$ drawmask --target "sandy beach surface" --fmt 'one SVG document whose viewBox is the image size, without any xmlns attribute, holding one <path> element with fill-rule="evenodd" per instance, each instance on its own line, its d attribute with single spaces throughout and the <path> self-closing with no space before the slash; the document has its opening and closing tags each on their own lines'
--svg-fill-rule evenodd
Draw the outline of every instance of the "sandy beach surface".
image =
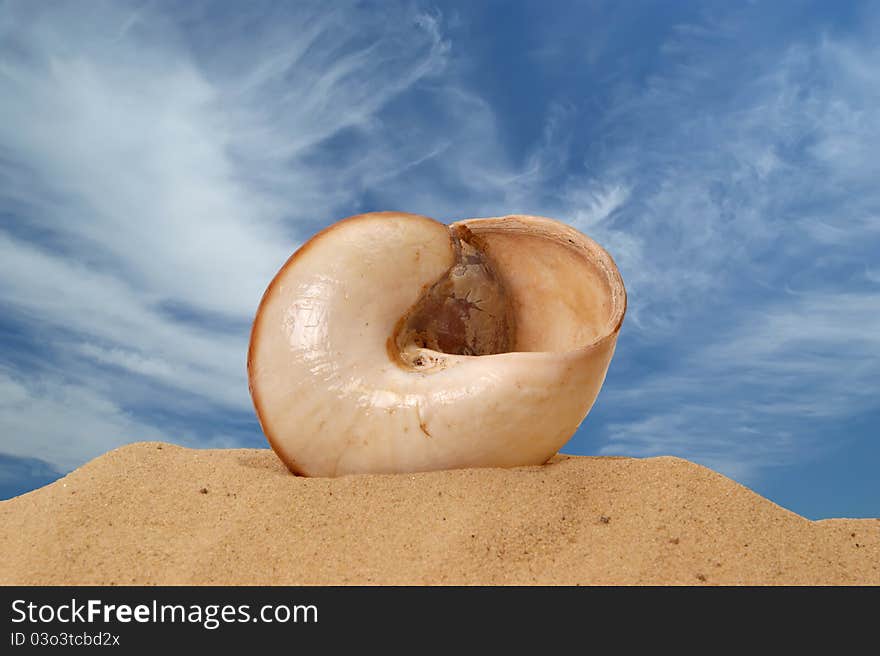
<svg viewBox="0 0 880 656">
<path fill-rule="evenodd" d="M 511 469 L 477 469 L 415 474 L 313 479 L 292 476 L 269 449 L 193 450 L 162 443 L 139 443 L 111 451 L 48 486 L 0 504 L 0 584 L 606 584 L 880 584 L 880 519 L 807 521 L 716 472 L 681 459 L 665 457 L 643 459 L 558 456 L 546 466 Z"/>
</svg>

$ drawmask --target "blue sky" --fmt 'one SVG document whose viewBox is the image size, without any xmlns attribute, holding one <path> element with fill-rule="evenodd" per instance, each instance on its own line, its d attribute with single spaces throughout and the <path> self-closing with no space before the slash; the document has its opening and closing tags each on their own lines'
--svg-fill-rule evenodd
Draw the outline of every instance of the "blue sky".
<svg viewBox="0 0 880 656">
<path fill-rule="evenodd" d="M 599 241 L 616 258 L 627 285 L 630 306 L 608 378 L 594 410 L 564 450 L 576 454 L 677 455 L 710 466 L 808 518 L 880 516 L 880 74 L 880 6 L 870 2 L 555 2 L 207 3 L 0 3 L 0 498 L 31 490 L 117 445 L 156 438 L 196 447 L 265 446 L 247 392 L 245 361 L 249 326 L 262 291 L 288 255 L 317 229 L 349 214 L 389 208 L 445 220 L 512 213 L 540 214 L 565 220 Z"/>
</svg>

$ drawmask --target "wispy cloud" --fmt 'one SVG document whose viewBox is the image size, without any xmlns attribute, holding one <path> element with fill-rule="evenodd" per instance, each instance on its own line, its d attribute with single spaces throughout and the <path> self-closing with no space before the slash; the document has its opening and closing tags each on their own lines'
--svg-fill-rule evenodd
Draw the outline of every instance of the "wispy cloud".
<svg viewBox="0 0 880 656">
<path fill-rule="evenodd" d="M 448 52 L 435 16 L 392 5 L 376 13 L 341 5 L 331 13 L 302 3 L 283 15 L 250 15 L 247 10 L 218 23 L 207 19 L 207 8 L 193 3 L 173 17 L 167 5 L 92 2 L 88 12 L 76 3 L 7 2 L 0 7 L 0 200 L 0 303 L 7 318 L 26 328 L 37 370 L 6 364 L 0 408 L 0 453 L 38 457 L 64 470 L 111 447 L 134 439 L 186 437 L 162 434 L 169 424 L 152 420 L 137 392 L 145 390 L 177 407 L 195 397 L 220 412 L 250 414 L 244 367 L 249 322 L 268 280 L 305 235 L 353 206 L 371 176 L 389 175 L 436 153 L 437 144 L 385 145 L 380 112 L 396 97 L 442 70 Z M 360 159 L 329 158 L 316 148 L 349 130 L 369 146 Z M 212 442 L 212 428 L 187 426 L 193 441 Z"/>
<path fill-rule="evenodd" d="M 759 308 L 742 311 L 736 322 L 671 366 L 664 373 L 643 379 L 629 388 L 623 381 L 609 391 L 608 401 L 630 418 L 613 420 L 606 428 L 602 454 L 628 453 L 636 455 L 682 454 L 750 483 L 765 469 L 819 456 L 826 450 L 845 447 L 846 442 L 833 429 L 835 423 L 876 408 L 875 382 L 880 371 L 880 293 L 810 294 L 792 294 L 789 302 L 775 301 Z"/>
<path fill-rule="evenodd" d="M 612 416 L 600 430 L 603 453 L 655 454 L 672 453 L 696 459 L 744 480 L 753 480 L 763 469 L 813 457 L 844 442 L 834 425 L 878 406 L 873 383 L 880 378 L 880 290 L 870 283 L 880 250 L 876 151 L 879 147 L 880 52 L 868 39 L 813 36 L 748 51 L 748 41 L 723 39 L 724 33 L 736 33 L 742 16 L 709 22 L 698 30 L 681 30 L 665 51 L 672 58 L 644 91 L 623 101 L 611 121 L 630 125 L 632 140 L 623 140 L 596 176 L 600 190 L 618 189 L 619 180 L 631 181 L 625 203 L 603 218 L 594 181 L 586 183 L 586 226 L 623 254 L 619 262 L 630 289 L 631 313 L 617 361 L 621 376 L 611 375 L 606 393 Z M 652 362 L 650 367 L 639 366 L 639 357 Z"/>
</svg>

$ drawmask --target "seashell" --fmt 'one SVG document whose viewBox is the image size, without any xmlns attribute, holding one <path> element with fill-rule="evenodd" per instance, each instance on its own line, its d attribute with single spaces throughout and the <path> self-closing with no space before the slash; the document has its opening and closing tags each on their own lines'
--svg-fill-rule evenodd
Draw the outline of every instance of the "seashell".
<svg viewBox="0 0 880 656">
<path fill-rule="evenodd" d="M 260 424 L 273 449 L 293 473 L 311 476 L 407 472 L 470 467 L 507 467 L 545 463 L 566 443 L 591 409 L 605 378 L 626 309 L 626 290 L 614 261 L 599 245 L 573 228 L 552 219 L 521 215 L 461 220 L 449 226 L 420 215 L 378 211 L 345 219 L 318 233 L 294 253 L 273 279 L 262 298 L 253 324 L 248 357 L 249 388 Z"/>
</svg>

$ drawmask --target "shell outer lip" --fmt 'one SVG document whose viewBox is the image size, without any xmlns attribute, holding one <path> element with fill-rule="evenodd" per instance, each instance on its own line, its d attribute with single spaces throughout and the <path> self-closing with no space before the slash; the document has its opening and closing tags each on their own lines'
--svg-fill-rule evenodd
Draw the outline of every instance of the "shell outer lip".
<svg viewBox="0 0 880 656">
<path fill-rule="evenodd" d="M 459 220 L 451 223 L 450 227 L 462 225 L 470 229 L 481 223 L 485 225 L 509 225 L 514 221 L 529 227 L 541 227 L 557 232 L 568 234 L 580 241 L 585 248 L 579 251 L 588 250 L 602 268 L 611 288 L 615 307 L 607 330 L 590 342 L 569 352 L 587 352 L 600 347 L 610 340 L 616 339 L 621 329 L 628 305 L 628 298 L 624 282 L 617 265 L 611 254 L 594 240 L 571 226 L 555 219 L 537 215 L 512 214 L 495 217 L 478 217 Z M 569 236 L 566 240 L 577 248 L 577 244 Z"/>
</svg>

